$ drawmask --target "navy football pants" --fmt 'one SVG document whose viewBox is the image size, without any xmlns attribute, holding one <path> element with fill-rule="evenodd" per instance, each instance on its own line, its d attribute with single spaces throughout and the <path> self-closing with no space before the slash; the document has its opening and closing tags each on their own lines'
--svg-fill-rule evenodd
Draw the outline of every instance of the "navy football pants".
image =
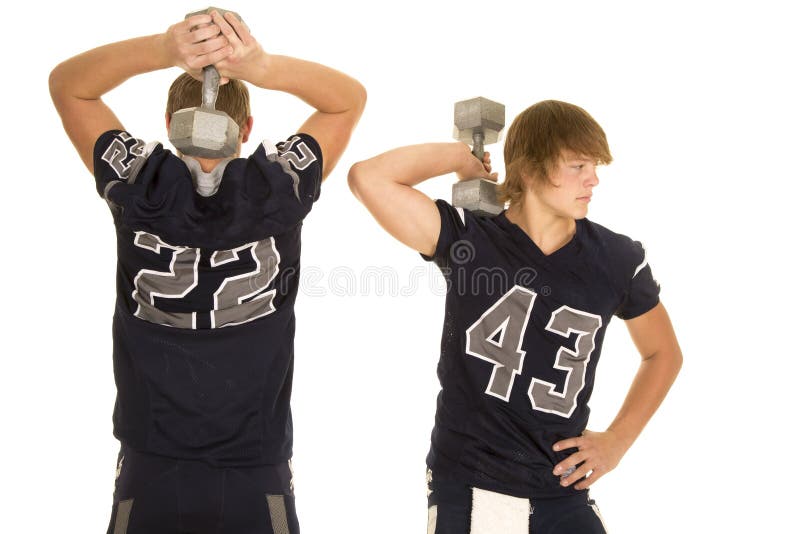
<svg viewBox="0 0 800 534">
<path fill-rule="evenodd" d="M 112 514 L 107 534 L 299 534 L 299 529 L 291 483 L 291 471 L 288 464 L 242 468 L 216 468 L 202 462 L 177 460 L 138 453 L 124 446 L 120 452 L 120 466 L 115 488 Z"/>
<path fill-rule="evenodd" d="M 429 509 L 428 534 L 607 534 L 596 505 L 586 492 L 559 498 L 529 500 L 516 498 L 451 482 L 432 481 L 429 485 L 428 505 Z"/>
</svg>

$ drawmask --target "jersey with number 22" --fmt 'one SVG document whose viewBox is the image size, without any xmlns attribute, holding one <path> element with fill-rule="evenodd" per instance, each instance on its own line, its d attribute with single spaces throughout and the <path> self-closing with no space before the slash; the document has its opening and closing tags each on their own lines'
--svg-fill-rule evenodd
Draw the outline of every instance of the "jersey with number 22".
<svg viewBox="0 0 800 534">
<path fill-rule="evenodd" d="M 142 452 L 177 458 L 198 459 L 220 466 L 275 464 L 289 459 L 292 447 L 292 423 L 289 405 L 293 373 L 294 304 L 298 289 L 301 225 L 320 192 L 322 156 L 314 138 L 300 133 L 277 145 L 264 141 L 251 156 L 223 161 L 218 168 L 218 189 L 210 194 L 199 194 L 187 163 L 157 143 L 146 144 L 123 131 L 108 131 L 95 144 L 94 162 L 97 191 L 107 200 L 112 212 L 117 236 L 117 296 L 113 322 L 113 356 L 117 396 L 113 419 L 115 435 L 125 444 Z"/>
</svg>

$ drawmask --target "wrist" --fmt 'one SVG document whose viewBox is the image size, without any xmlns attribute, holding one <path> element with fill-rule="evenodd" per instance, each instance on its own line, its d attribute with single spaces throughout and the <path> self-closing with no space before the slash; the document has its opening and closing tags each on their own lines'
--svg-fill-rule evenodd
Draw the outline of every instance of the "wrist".
<svg viewBox="0 0 800 534">
<path fill-rule="evenodd" d="M 626 430 L 624 427 L 612 425 L 606 430 L 607 433 L 612 434 L 619 443 L 627 450 L 631 447 L 638 435 L 638 433 L 631 430 Z"/>
<path fill-rule="evenodd" d="M 453 156 L 453 169 L 460 179 L 462 179 L 473 173 L 476 159 L 471 150 L 470 146 L 462 142 L 453 142 L 455 143 L 450 143 Z"/>
<path fill-rule="evenodd" d="M 156 70 L 175 66 L 179 66 L 177 61 L 170 49 L 169 40 L 169 36 L 165 33 L 151 35 L 149 39 L 150 49 L 148 54 L 154 63 L 151 70 Z"/>
<path fill-rule="evenodd" d="M 284 77 L 284 73 L 291 72 L 291 67 L 287 68 L 285 64 L 285 56 L 270 54 L 262 49 L 258 51 L 259 56 L 252 61 L 253 68 L 253 76 L 247 77 L 251 79 L 242 78 L 262 88 L 272 90 L 277 90 L 281 91 L 286 90 Z"/>
</svg>

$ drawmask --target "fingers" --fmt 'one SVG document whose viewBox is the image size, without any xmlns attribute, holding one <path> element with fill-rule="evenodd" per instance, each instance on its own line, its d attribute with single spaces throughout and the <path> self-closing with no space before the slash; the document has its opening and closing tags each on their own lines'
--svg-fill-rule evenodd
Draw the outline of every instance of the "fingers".
<svg viewBox="0 0 800 534">
<path fill-rule="evenodd" d="M 575 437 L 559 441 L 553 445 L 553 451 L 559 451 L 578 448 L 579 450 L 557 464 L 553 470 L 553 475 L 561 477 L 560 483 L 562 487 L 567 487 L 572 484 L 583 479 L 592 469 L 586 462 L 590 455 L 585 452 L 580 450 L 583 442 L 583 437 Z"/>
<path fill-rule="evenodd" d="M 575 469 L 575 471 L 567 476 L 561 478 L 560 483 L 561 487 L 567 487 L 577 482 L 574 489 L 584 489 L 589 486 L 601 476 L 602 476 L 597 469 L 593 469 L 585 463 L 584 464 Z"/>
<path fill-rule="evenodd" d="M 185 31 L 190 32 L 194 29 L 202 25 L 208 24 L 212 22 L 212 17 L 208 14 L 198 14 L 192 16 L 185 19 L 180 23 L 181 29 L 185 29 Z"/>
<path fill-rule="evenodd" d="M 217 63 L 226 59 L 234 52 L 234 48 L 228 38 L 223 32 L 219 24 L 215 23 L 213 15 L 208 14 L 197 14 L 171 26 L 165 34 L 165 49 L 173 64 L 182 68 L 198 79 L 199 70 L 208 65 Z M 219 20 L 223 22 L 229 30 L 229 34 L 238 40 L 230 26 L 217 14 Z M 223 76 L 221 83 L 227 83 L 227 77 Z"/>
<path fill-rule="evenodd" d="M 196 55 L 205 55 L 229 48 L 229 42 L 223 35 L 215 38 L 196 44 L 193 50 Z M 227 56 L 226 53 L 223 57 Z"/>
<path fill-rule="evenodd" d="M 237 17 L 232 13 L 228 12 L 224 18 L 218 11 L 213 11 L 212 16 L 214 21 L 222 33 L 234 47 L 242 46 L 242 40 L 232 25 L 231 21 L 238 21 Z"/>
<path fill-rule="evenodd" d="M 193 44 L 199 43 L 216 37 L 221 33 L 220 27 L 215 24 L 212 24 L 194 29 L 185 35 L 186 42 Z"/>
<path fill-rule="evenodd" d="M 552 473 L 557 476 L 561 476 L 568 472 L 572 468 L 584 462 L 588 458 L 588 454 L 580 451 L 571 455 L 566 459 L 556 465 Z"/>
<path fill-rule="evenodd" d="M 564 450 L 570 448 L 579 448 L 581 443 L 582 437 L 573 437 L 575 438 L 570 438 L 556 442 L 553 446 L 553 451 L 559 451 Z"/>
<path fill-rule="evenodd" d="M 198 58 L 205 64 L 202 66 L 208 65 L 215 64 L 223 60 L 229 56 L 233 53 L 233 48 L 229 45 L 228 45 L 201 56 Z"/>
<path fill-rule="evenodd" d="M 230 24 L 244 45 L 247 46 L 251 43 L 252 39 L 249 29 L 246 24 L 232 13 L 230 12 L 225 14 L 225 18 Z"/>
<path fill-rule="evenodd" d="M 191 70 L 201 69 L 206 66 L 220 61 L 226 58 L 231 54 L 233 50 L 224 37 L 220 37 L 192 46 L 183 57 L 186 66 Z"/>
<path fill-rule="evenodd" d="M 591 455 L 584 451 L 580 451 L 572 454 L 554 467 L 553 474 L 560 477 L 560 486 L 567 487 L 577 482 L 576 489 L 582 489 L 592 484 L 595 480 L 601 476 L 591 459 Z"/>
<path fill-rule="evenodd" d="M 195 29 L 185 36 L 185 41 L 181 48 L 186 64 L 192 69 L 199 69 L 227 58 L 234 51 L 228 40 L 221 32 L 218 25 L 214 24 L 210 24 L 204 27 Z"/>
<path fill-rule="evenodd" d="M 499 176 L 497 172 L 492 173 L 491 157 L 489 152 L 485 150 L 482 162 L 484 171 L 489 175 L 485 178 L 492 181 L 497 182 Z"/>
<path fill-rule="evenodd" d="M 627 447 L 620 443 L 612 432 L 593 432 L 586 430 L 582 436 L 565 439 L 553 444 L 554 451 L 563 451 L 569 449 L 578 449 L 553 467 L 553 475 L 561 477 L 560 484 L 565 487 L 575 484 L 575 489 L 581 490 L 589 487 L 598 479 L 615 468 L 624 454 Z"/>
</svg>

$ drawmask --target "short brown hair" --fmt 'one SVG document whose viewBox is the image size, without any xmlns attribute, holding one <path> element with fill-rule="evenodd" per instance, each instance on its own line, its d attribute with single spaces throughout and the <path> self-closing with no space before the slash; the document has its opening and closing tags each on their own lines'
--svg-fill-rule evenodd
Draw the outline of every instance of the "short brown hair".
<svg viewBox="0 0 800 534">
<path fill-rule="evenodd" d="M 215 108 L 223 111 L 229 115 L 240 127 L 244 126 L 250 114 L 250 105 L 249 92 L 246 85 L 240 80 L 231 79 L 227 84 L 220 86 Z M 200 106 L 202 99 L 202 83 L 187 73 L 183 73 L 173 82 L 168 92 L 167 111 L 171 116 L 176 110 Z"/>
<path fill-rule="evenodd" d="M 539 184 L 547 183 L 550 175 L 555 169 L 564 151 L 570 151 L 581 156 L 593 159 L 599 164 L 610 164 L 612 158 L 604 131 L 600 126 L 584 109 L 569 103 L 553 100 L 546 100 L 531 106 L 517 116 L 512 123 L 507 134 L 504 149 L 504 156 L 506 167 L 506 178 L 499 188 L 498 194 L 501 201 L 510 201 L 512 205 L 519 203 L 525 190 L 523 176 L 528 176 Z"/>
</svg>

